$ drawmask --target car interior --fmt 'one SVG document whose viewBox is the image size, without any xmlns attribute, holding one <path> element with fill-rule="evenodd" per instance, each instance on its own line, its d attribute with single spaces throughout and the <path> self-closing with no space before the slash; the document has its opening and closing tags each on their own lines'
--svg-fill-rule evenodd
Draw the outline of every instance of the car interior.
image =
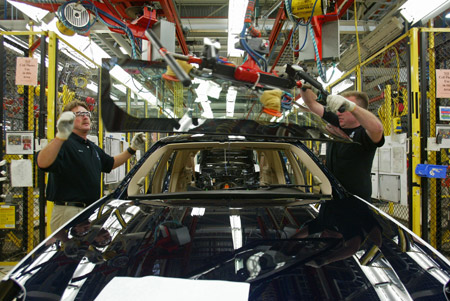
<svg viewBox="0 0 450 301">
<path fill-rule="evenodd" d="M 331 184 L 323 172 L 303 150 L 290 144 L 261 142 L 234 142 L 230 143 L 210 142 L 165 145 L 149 156 L 131 180 L 128 189 L 128 195 L 133 196 L 145 194 L 170 193 L 190 191 L 206 191 L 236 189 L 254 189 L 271 185 L 283 185 L 293 187 L 304 193 L 310 193 L 331 194 Z"/>
</svg>

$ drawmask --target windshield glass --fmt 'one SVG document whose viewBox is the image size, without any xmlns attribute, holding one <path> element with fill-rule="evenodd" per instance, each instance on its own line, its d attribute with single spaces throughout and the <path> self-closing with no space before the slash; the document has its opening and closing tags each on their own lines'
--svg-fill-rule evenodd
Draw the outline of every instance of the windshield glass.
<svg viewBox="0 0 450 301">
<path fill-rule="evenodd" d="M 191 80 L 189 85 L 185 86 L 173 76 L 168 76 L 166 64 L 162 62 L 151 62 L 116 58 L 103 60 L 101 76 L 101 105 L 103 121 L 107 130 L 124 132 L 137 131 L 176 133 L 235 134 L 267 137 L 288 137 L 306 140 L 330 140 L 350 141 L 347 135 L 337 128 L 330 125 L 314 114 L 296 100 L 295 89 L 286 87 L 289 80 L 270 75 L 265 81 L 275 80 L 273 85 L 234 80 L 235 66 L 222 65 L 216 70 L 193 68 L 194 72 L 189 73 Z"/>
<path fill-rule="evenodd" d="M 155 200 L 162 199 L 173 204 L 185 203 L 187 199 L 192 204 L 193 199 L 199 205 L 218 204 L 217 199 L 227 199 L 227 203 L 236 202 L 240 206 L 261 204 L 272 199 L 284 198 L 289 200 L 296 199 L 316 201 L 331 198 L 331 187 L 329 181 L 324 173 L 307 153 L 307 149 L 291 143 L 283 143 L 263 142 L 244 140 L 229 140 L 226 144 L 221 141 L 211 141 L 212 137 L 202 136 L 184 143 L 175 143 L 164 145 L 147 157 L 145 161 L 130 181 L 128 188 L 128 196 L 136 196 L 135 199 L 148 200 Z"/>
</svg>

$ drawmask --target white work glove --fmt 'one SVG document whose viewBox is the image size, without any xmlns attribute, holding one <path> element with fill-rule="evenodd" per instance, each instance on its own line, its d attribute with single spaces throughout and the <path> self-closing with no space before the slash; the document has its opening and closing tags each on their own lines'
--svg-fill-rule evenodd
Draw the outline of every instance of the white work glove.
<svg viewBox="0 0 450 301">
<path fill-rule="evenodd" d="M 146 138 L 144 133 L 142 132 L 138 133 L 132 138 L 131 144 L 131 148 L 134 150 L 142 149 L 142 151 L 145 147 Z"/>
<path fill-rule="evenodd" d="M 356 106 L 356 104 L 342 96 L 338 95 L 329 95 L 327 98 L 327 108 L 330 112 L 335 113 L 342 107 L 345 111 L 349 111 L 350 112 L 354 110 Z"/>
<path fill-rule="evenodd" d="M 61 114 L 57 122 L 57 132 L 56 137 L 63 140 L 67 140 L 70 135 L 72 132 L 74 125 L 75 114 L 74 113 L 70 111 L 66 111 Z"/>
</svg>

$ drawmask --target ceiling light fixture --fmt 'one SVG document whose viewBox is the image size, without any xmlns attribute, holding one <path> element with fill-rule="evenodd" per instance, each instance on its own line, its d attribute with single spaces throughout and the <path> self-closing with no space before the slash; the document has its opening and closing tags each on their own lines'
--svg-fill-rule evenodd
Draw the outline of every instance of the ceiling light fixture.
<svg viewBox="0 0 450 301">
<path fill-rule="evenodd" d="M 229 0 L 228 21 L 228 32 L 227 49 L 229 57 L 241 57 L 245 52 L 241 50 L 235 49 L 234 45 L 239 41 L 239 35 L 243 29 L 244 23 L 245 12 L 248 4 L 248 0 Z"/>
<path fill-rule="evenodd" d="M 13 1 L 8 0 L 7 2 L 19 10 L 34 21 L 40 24 L 43 19 L 49 14 L 51 14 L 49 11 L 33 6 L 24 3 Z"/>
<path fill-rule="evenodd" d="M 104 58 L 110 58 L 110 56 L 87 36 L 75 34 L 74 36 L 64 36 L 63 39 L 72 46 L 98 65 L 102 64 L 101 60 Z M 50 19 L 45 17 L 51 12 L 30 5 L 13 1 L 8 1 L 8 2 L 34 21 L 37 23 L 33 28 L 34 31 L 47 31 L 60 32 L 57 26 L 57 18 L 52 18 L 50 22 L 46 23 L 40 22 L 43 20 Z M 89 68 L 94 68 L 96 67 L 79 54 L 75 54 L 65 43 L 60 43 L 58 49 L 82 65 L 88 65 Z"/>
<path fill-rule="evenodd" d="M 345 79 L 333 87 L 331 91 L 333 95 L 335 95 L 345 91 L 354 85 L 353 81 L 352 81 L 349 79 Z"/>
<path fill-rule="evenodd" d="M 412 25 L 420 21 L 424 24 L 431 19 L 450 8 L 450 1 L 444 0 L 429 0 L 425 2 L 421 0 L 409 0 L 399 8 L 400 12 L 405 19 Z"/>
</svg>

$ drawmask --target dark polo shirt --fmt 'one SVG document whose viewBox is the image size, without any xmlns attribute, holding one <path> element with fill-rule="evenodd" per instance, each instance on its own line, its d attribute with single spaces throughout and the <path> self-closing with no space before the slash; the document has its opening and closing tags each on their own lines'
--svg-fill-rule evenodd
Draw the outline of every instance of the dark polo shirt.
<svg viewBox="0 0 450 301">
<path fill-rule="evenodd" d="M 72 133 L 67 141 L 62 146 L 54 163 L 49 167 L 41 170 L 49 172 L 47 190 L 47 199 L 54 202 L 80 202 L 88 205 L 100 198 L 100 190 L 101 172 L 109 173 L 112 169 L 114 162 L 114 158 L 108 155 L 99 147 L 89 140 L 85 140 L 76 134 Z"/>
<path fill-rule="evenodd" d="M 370 202 L 372 190 L 371 175 L 372 163 L 377 147 L 381 147 L 384 143 L 384 134 L 380 142 L 374 143 L 367 134 L 365 129 L 361 126 L 351 129 L 345 129 L 341 128 L 353 141 L 359 143 L 335 143 L 333 142 L 327 143 L 326 158 L 326 165 L 344 187 L 351 193 L 359 196 Z M 323 118 L 331 124 L 339 127 L 339 123 L 338 116 L 330 112 L 324 111 Z"/>
</svg>

